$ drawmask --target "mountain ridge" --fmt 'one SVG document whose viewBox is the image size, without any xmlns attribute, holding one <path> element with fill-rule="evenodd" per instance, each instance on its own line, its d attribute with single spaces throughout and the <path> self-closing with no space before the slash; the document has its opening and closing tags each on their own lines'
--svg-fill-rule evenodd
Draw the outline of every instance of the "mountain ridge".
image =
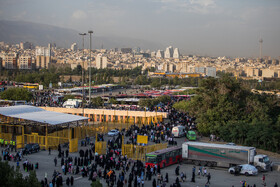
<svg viewBox="0 0 280 187">
<path fill-rule="evenodd" d="M 81 47 L 82 38 L 78 34 L 79 32 L 75 30 L 61 27 L 38 23 L 29 22 L 25 21 L 18 21 L 0 20 L 0 41 L 4 41 L 5 43 L 9 43 L 14 44 L 22 42 L 30 42 L 36 45 L 42 46 L 46 46 L 50 43 L 56 43 L 57 47 L 70 48 L 72 43 L 76 43 Z M 140 39 L 136 39 L 124 37 L 114 36 L 92 36 L 93 48 L 101 48 L 102 45 L 107 49 L 126 47 L 130 47 L 132 48 L 139 47 L 143 49 L 147 49 L 156 50 L 164 47 L 162 45 L 157 43 Z M 88 39 L 85 38 L 85 48 L 87 48 L 88 43 Z"/>
</svg>

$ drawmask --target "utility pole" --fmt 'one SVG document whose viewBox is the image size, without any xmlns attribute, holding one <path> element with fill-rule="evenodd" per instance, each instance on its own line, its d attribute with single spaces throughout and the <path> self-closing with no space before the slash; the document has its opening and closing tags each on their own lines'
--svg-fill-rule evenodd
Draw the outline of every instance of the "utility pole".
<svg viewBox="0 0 280 187">
<path fill-rule="evenodd" d="M 82 105 L 83 117 L 84 115 L 84 94 L 85 96 L 84 88 L 84 36 L 87 34 L 85 33 L 79 33 L 80 36 L 81 34 L 83 41 L 82 46 L 83 44 L 83 48 L 82 51 L 83 49 L 82 64 Z"/>
<path fill-rule="evenodd" d="M 91 35 L 93 32 L 94 31 L 90 30 L 88 32 L 90 36 L 90 56 L 89 71 L 89 104 L 91 107 L 91 50 L 92 52 L 91 47 L 92 49 Z"/>
</svg>

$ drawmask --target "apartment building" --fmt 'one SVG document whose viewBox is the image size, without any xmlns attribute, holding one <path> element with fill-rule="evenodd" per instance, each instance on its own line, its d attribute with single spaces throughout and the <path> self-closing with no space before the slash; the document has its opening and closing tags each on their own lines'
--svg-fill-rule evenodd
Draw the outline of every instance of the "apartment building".
<svg viewBox="0 0 280 187">
<path fill-rule="evenodd" d="M 3 61 L 3 67 L 6 69 L 17 69 L 17 65 L 18 55 L 17 53 L 9 53 L 5 55 Z"/>
<path fill-rule="evenodd" d="M 29 55 L 21 55 L 20 57 L 19 55 L 18 62 L 18 69 L 22 69 L 23 71 L 23 69 L 28 70 L 34 69 L 34 59 Z"/>
</svg>

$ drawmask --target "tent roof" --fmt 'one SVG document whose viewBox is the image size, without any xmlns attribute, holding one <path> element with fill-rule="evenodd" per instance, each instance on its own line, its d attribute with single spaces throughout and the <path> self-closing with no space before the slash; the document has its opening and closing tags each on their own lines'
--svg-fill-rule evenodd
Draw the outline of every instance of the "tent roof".
<svg viewBox="0 0 280 187">
<path fill-rule="evenodd" d="M 84 120 L 88 119 L 89 118 L 69 114 L 47 111 L 43 109 L 37 107 L 26 105 L 18 105 L 20 106 L 0 107 L 0 114 L 6 116 L 8 116 L 14 118 L 18 118 L 37 122 L 42 123 L 53 125 L 55 125 L 72 122 Z"/>
</svg>

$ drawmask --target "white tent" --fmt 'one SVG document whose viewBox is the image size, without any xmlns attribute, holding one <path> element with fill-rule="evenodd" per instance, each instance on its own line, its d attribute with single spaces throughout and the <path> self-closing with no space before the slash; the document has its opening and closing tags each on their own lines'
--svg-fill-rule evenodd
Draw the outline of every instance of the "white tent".
<svg viewBox="0 0 280 187">
<path fill-rule="evenodd" d="M 89 118 L 75 115 L 68 114 L 55 112 L 45 110 L 37 107 L 25 105 L 18 105 L 20 106 L 0 107 L 0 114 L 6 116 L 14 118 L 22 119 L 46 124 L 55 125 L 67 123 L 84 120 L 86 120 Z"/>
</svg>

